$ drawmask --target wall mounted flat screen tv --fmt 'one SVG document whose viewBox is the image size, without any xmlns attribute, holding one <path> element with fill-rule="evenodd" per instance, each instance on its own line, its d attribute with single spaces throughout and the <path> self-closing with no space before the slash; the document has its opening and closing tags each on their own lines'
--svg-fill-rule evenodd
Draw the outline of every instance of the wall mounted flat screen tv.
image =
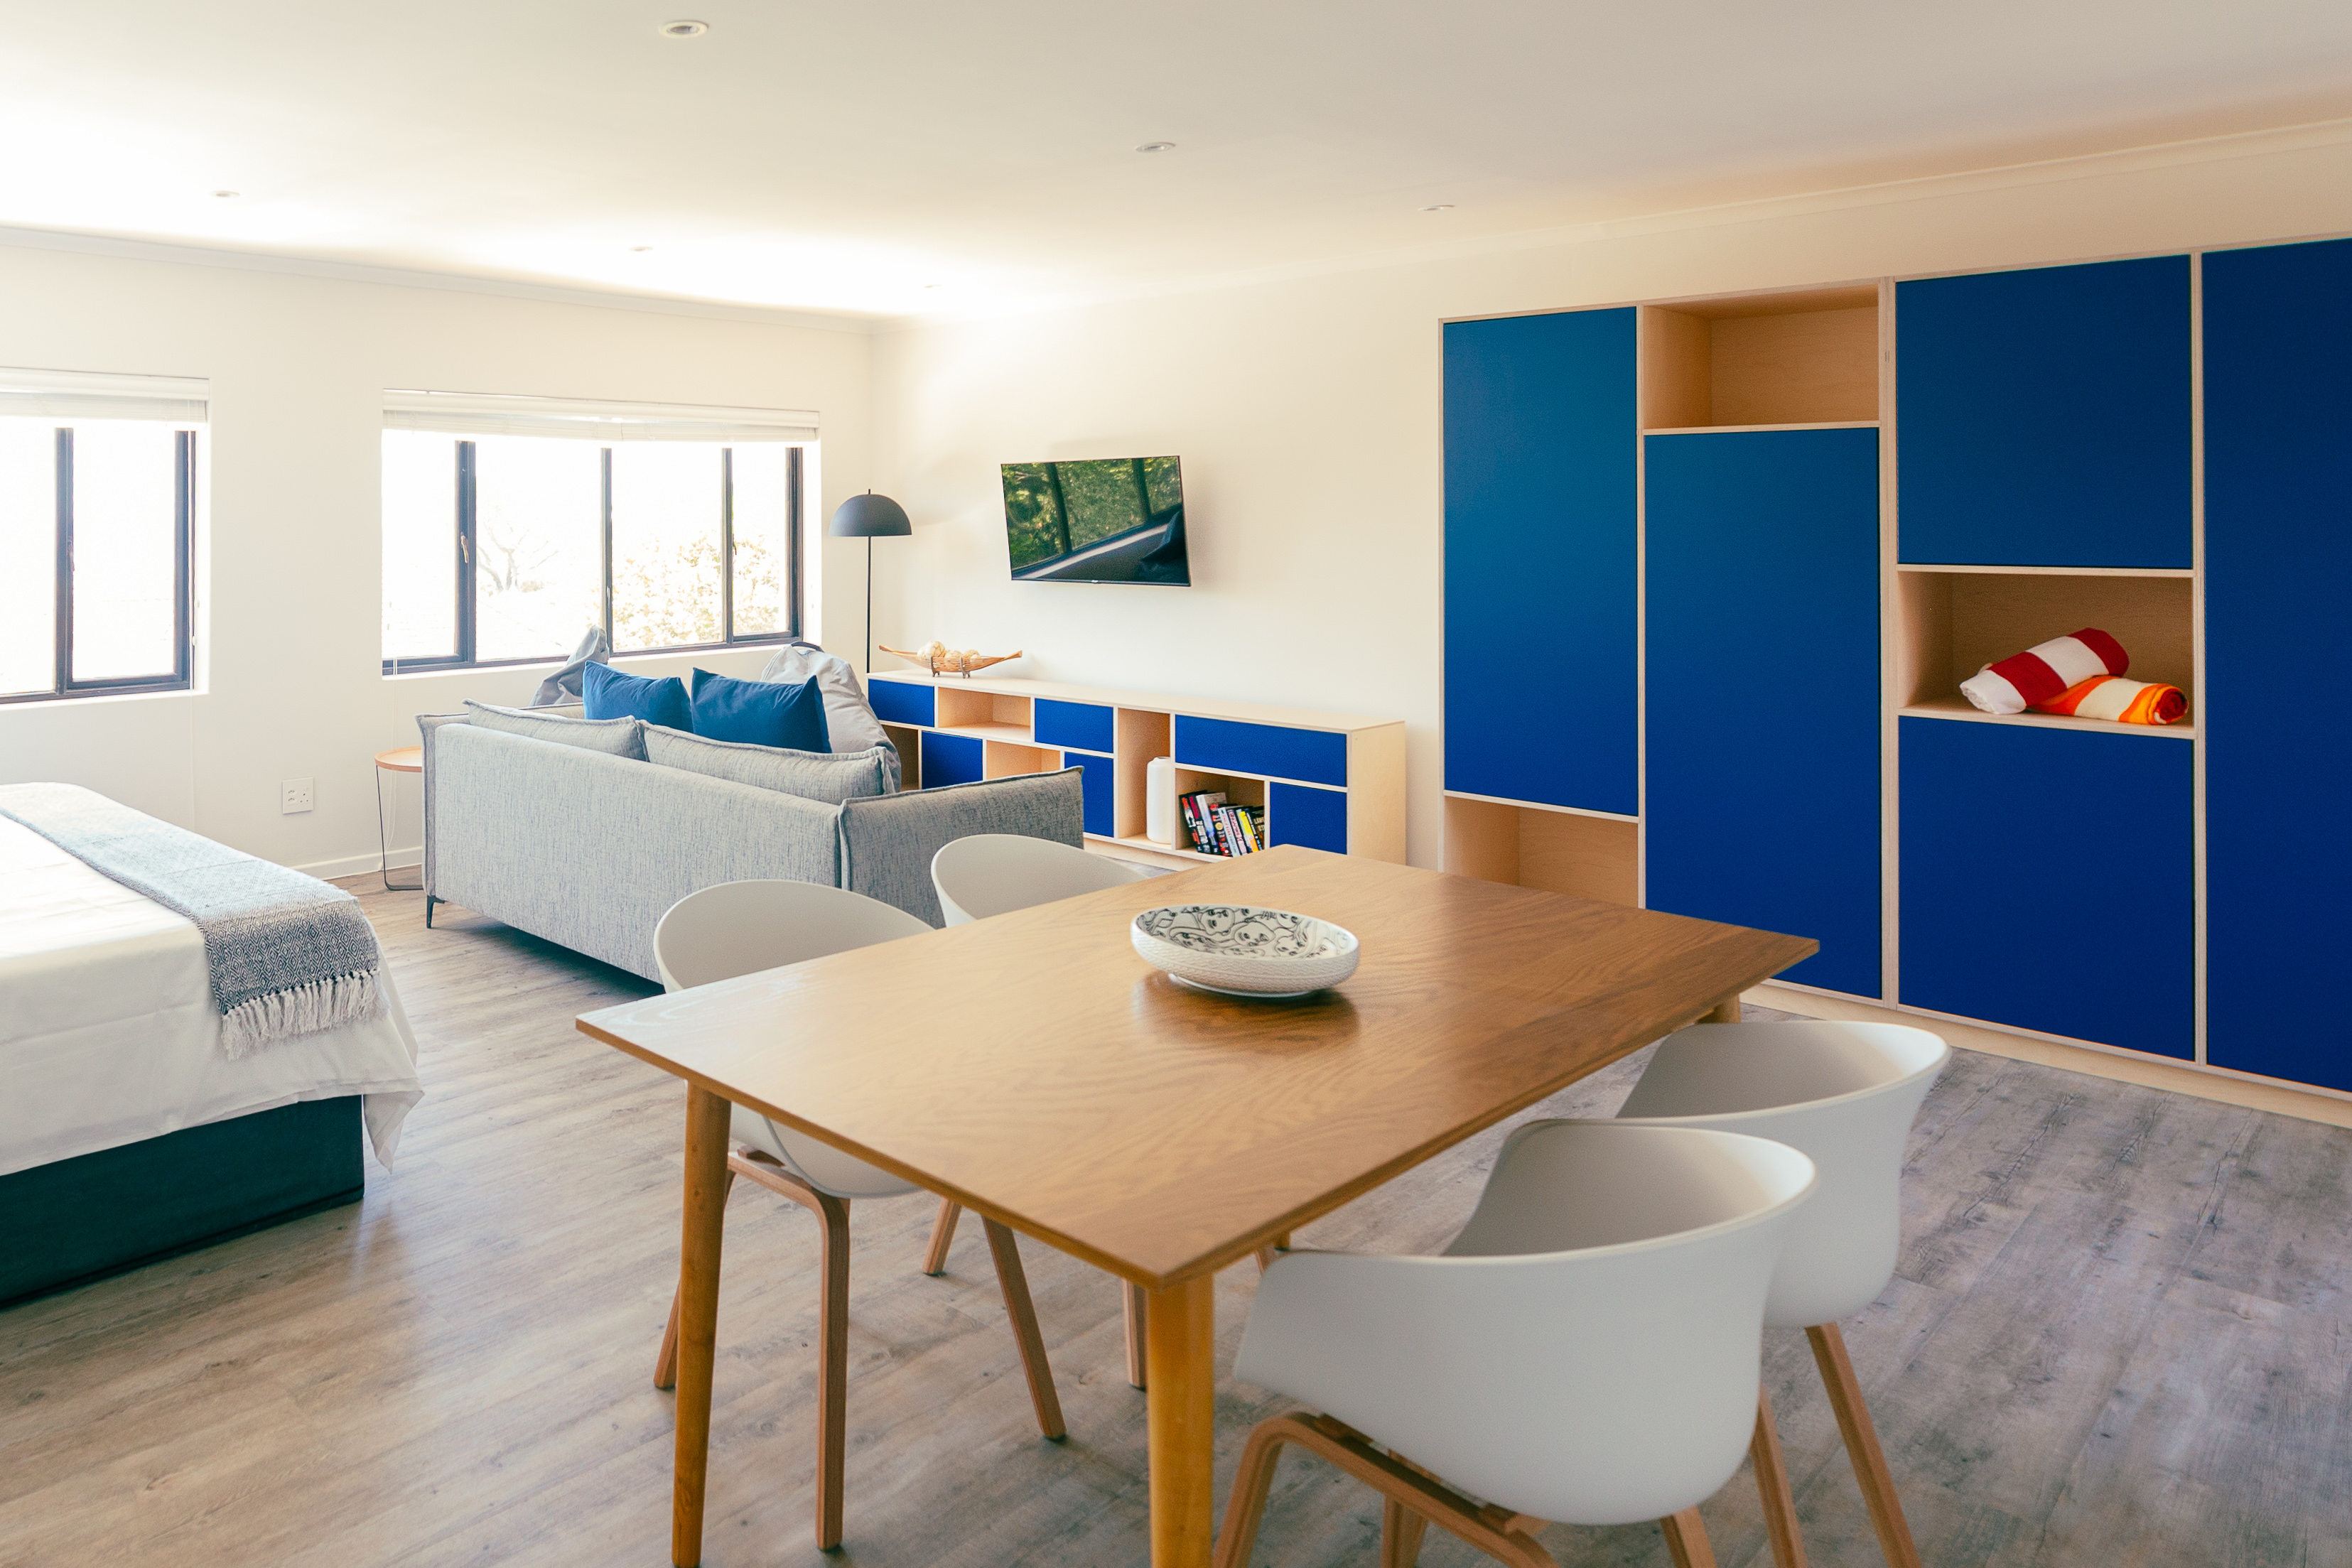
<svg viewBox="0 0 2352 1568">
<path fill-rule="evenodd" d="M 1122 583 L 1190 586 L 1180 458 L 1173 456 L 1002 465 L 1002 476 L 1012 576 L 1017 581 Z"/>
</svg>

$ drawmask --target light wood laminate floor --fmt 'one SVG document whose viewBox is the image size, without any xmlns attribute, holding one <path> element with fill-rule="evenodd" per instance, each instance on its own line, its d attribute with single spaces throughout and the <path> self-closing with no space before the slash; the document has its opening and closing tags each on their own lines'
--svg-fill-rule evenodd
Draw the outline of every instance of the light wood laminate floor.
<svg viewBox="0 0 2352 1568">
<path fill-rule="evenodd" d="M 421 898 L 353 885 L 382 931 L 421 1041 L 427 1098 L 410 1120 L 394 1174 L 372 1166 L 365 1202 L 0 1313 L 0 1564 L 660 1564 L 667 1562 L 670 1405 L 648 1377 L 675 1274 L 683 1092 L 673 1079 L 576 1034 L 572 1016 L 651 987 L 459 910 L 422 929 Z M 1963 1052 L 1929 1098 L 1914 1134 L 1899 1278 L 1846 1332 L 1927 1563 L 2352 1565 L 2352 1131 Z M 845 1564 L 1141 1565 L 1147 1560 L 1143 1399 L 1124 1383 L 1118 1294 L 1111 1280 L 1032 1243 L 1023 1249 L 1071 1433 L 1066 1445 L 1039 1441 L 977 1223 L 968 1221 L 940 1281 L 918 1273 L 933 1206 L 921 1197 L 855 1205 Z M 730 1207 L 706 1562 L 717 1568 L 822 1563 L 809 1538 L 817 1235 L 804 1212 L 742 1189 Z M 1771 1333 L 1766 1357 L 1813 1561 L 1829 1568 L 1880 1562 L 1801 1335 Z M 1309 1228 L 1302 1244 L 1396 1250 L 1433 1248 L 1466 1217 L 1504 1129 L 1496 1129 Z M 1379 1510 L 1370 1493 L 1297 1458 L 1279 1476 L 1256 1562 L 1307 1568 L 1374 1561 Z M 1643 1526 L 1547 1532 L 1563 1564 L 1664 1564 L 1659 1532 Z M 1725 1565 L 1769 1562 L 1746 1473 L 1703 1510 Z M 1279 1404 L 1228 1379 L 1218 1390 L 1220 1498 L 1249 1425 Z M 1637 1056 L 1528 1113 L 1609 1114 L 1640 1070 Z M 1219 1281 L 1219 1350 L 1229 1364 L 1256 1276 L 1243 1267 Z M 1441 1568 L 1481 1560 L 1433 1534 L 1422 1561 Z"/>
</svg>

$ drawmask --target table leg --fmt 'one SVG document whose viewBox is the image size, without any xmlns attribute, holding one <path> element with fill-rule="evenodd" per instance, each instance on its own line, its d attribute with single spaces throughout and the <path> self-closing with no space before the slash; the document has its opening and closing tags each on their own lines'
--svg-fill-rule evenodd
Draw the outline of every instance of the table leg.
<svg viewBox="0 0 2352 1568">
<path fill-rule="evenodd" d="M 672 1553 L 677 1568 L 696 1568 L 701 1555 L 715 1348 L 715 1335 L 728 1167 L 730 1106 L 726 1098 L 688 1083 L 675 1429 L 676 1433 Z"/>
<path fill-rule="evenodd" d="M 1152 1568 L 1208 1568 L 1213 1539 L 1213 1408 L 1214 1277 L 1204 1274 L 1150 1295 L 1146 1313 L 1149 1481 Z"/>
<path fill-rule="evenodd" d="M 1742 1021 L 1743 1004 L 1739 996 L 1736 995 L 1702 1016 L 1698 1021 L 1707 1023 L 1737 1023 Z"/>
</svg>

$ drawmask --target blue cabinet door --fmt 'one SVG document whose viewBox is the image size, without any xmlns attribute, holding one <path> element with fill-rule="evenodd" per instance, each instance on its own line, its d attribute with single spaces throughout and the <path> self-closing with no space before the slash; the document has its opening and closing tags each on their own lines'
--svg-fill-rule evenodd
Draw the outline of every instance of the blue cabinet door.
<svg viewBox="0 0 2352 1568">
<path fill-rule="evenodd" d="M 2200 727 L 2206 755 L 2208 1061 L 2217 1066 L 2352 1092 L 2352 1038 L 2315 995 L 2352 950 L 2352 733 L 2314 700 L 2315 688 L 2342 664 L 2343 584 L 2352 578 L 2352 240 L 2213 253 L 2203 257 L 2206 401 L 2205 671 Z"/>
<path fill-rule="evenodd" d="M 1076 751 L 1061 752 L 1061 763 L 1064 768 L 1081 768 L 1083 831 L 1088 834 L 1108 837 L 1114 835 L 1115 811 L 1114 764 L 1112 757 Z"/>
<path fill-rule="evenodd" d="M 1656 909 L 1816 938 L 1822 951 L 1784 973 L 1793 981 L 1868 997 L 1881 995 L 1878 433 L 1873 429 L 1654 435 L 1646 439 L 1647 693 L 1646 904 Z"/>
<path fill-rule="evenodd" d="M 2192 441 L 2190 268 L 2186 256 L 1904 281 L 1895 287 L 1900 558 L 1904 562 L 2183 568 L 2191 565 Z"/>
<path fill-rule="evenodd" d="M 920 734 L 920 779 L 923 789 L 981 781 L 984 777 L 984 744 L 979 737 L 950 735 L 929 729 Z"/>
<path fill-rule="evenodd" d="M 1108 755 L 1115 750 L 1115 709 L 1109 706 L 1037 698 L 1033 705 L 1033 735 L 1040 746 L 1077 748 Z"/>
<path fill-rule="evenodd" d="M 1347 796 L 1344 791 L 1276 782 L 1269 785 L 1267 821 L 1269 845 L 1293 844 L 1340 853 L 1347 853 Z"/>
<path fill-rule="evenodd" d="M 1634 311 L 1619 308 L 1448 324 L 1444 330 L 1444 779 L 1447 789 L 1631 815 L 1637 810 L 1637 476 Z"/>
<path fill-rule="evenodd" d="M 935 688 L 926 685 L 890 680 L 871 680 L 867 688 L 871 706 L 877 718 L 886 723 L 929 727 L 935 723 Z"/>
<path fill-rule="evenodd" d="M 1900 723 L 1901 1001 L 1906 1005 L 2180 1059 L 2194 1056 L 2194 895 L 2191 741 L 1951 720 L 1905 717 Z"/>
</svg>

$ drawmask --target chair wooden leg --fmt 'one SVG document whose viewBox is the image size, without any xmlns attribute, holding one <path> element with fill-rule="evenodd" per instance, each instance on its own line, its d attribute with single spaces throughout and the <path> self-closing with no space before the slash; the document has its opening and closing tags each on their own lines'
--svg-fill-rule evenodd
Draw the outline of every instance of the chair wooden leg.
<svg viewBox="0 0 2352 1568">
<path fill-rule="evenodd" d="M 961 1206 L 950 1199 L 942 1198 L 933 1229 L 922 1271 L 926 1276 L 937 1277 L 944 1272 L 948 1256 L 961 1213 Z"/>
<path fill-rule="evenodd" d="M 1777 1568 L 1807 1568 L 1807 1561 L 1798 1523 L 1791 1488 L 1768 1391 L 1759 1387 L 1757 1421 L 1751 1442 L 1751 1454 L 1771 1551 Z"/>
<path fill-rule="evenodd" d="M 1013 1232 L 1001 1222 L 982 1217 L 1008 1313 L 1022 1358 L 1040 1432 L 1050 1440 L 1062 1440 L 1066 1432 Z"/>
<path fill-rule="evenodd" d="M 1891 1568 L 1920 1568 L 1920 1560 L 1882 1449 L 1838 1325 L 1833 1322 L 1809 1327 L 1807 1333 L 1884 1555 Z"/>
<path fill-rule="evenodd" d="M 1291 1244 L 1290 1233 L 1284 1232 L 1275 1238 L 1268 1245 L 1258 1249 L 1255 1255 L 1261 1272 L 1265 1272 L 1280 1254 L 1288 1250 Z"/>
<path fill-rule="evenodd" d="M 1134 1388 L 1141 1390 L 1147 1387 L 1144 1350 L 1148 1296 L 1141 1286 L 1121 1281 L 1125 1325 L 1125 1343 L 1128 1380 Z"/>
<path fill-rule="evenodd" d="M 1660 1521 L 1675 1568 L 1717 1568 L 1717 1561 L 1696 1508 L 1691 1508 Z"/>
<path fill-rule="evenodd" d="M 1381 1492 L 1385 1502 L 1449 1531 L 1477 1550 L 1514 1568 L 1559 1568 L 1529 1531 L 1541 1523 L 1495 1506 L 1479 1506 L 1439 1480 L 1376 1448 L 1363 1437 L 1332 1418 L 1296 1413 L 1262 1421 L 1253 1431 L 1238 1471 L 1213 1559 L 1214 1568 L 1246 1568 L 1281 1445 L 1295 1443 Z M 1693 1560 L 1698 1568 L 1715 1568 L 1711 1556 Z"/>
<path fill-rule="evenodd" d="M 1381 1568 L 1414 1568 L 1428 1521 L 1391 1497 L 1383 1500 Z"/>
<path fill-rule="evenodd" d="M 653 1383 L 657 1390 L 668 1390 L 675 1385 L 680 1319 L 680 1300 L 676 1289 L 664 1336 L 658 1353 Z M 730 1167 L 722 1179 L 720 1204 L 722 1210 L 730 1195 L 735 1174 Z"/>
</svg>

